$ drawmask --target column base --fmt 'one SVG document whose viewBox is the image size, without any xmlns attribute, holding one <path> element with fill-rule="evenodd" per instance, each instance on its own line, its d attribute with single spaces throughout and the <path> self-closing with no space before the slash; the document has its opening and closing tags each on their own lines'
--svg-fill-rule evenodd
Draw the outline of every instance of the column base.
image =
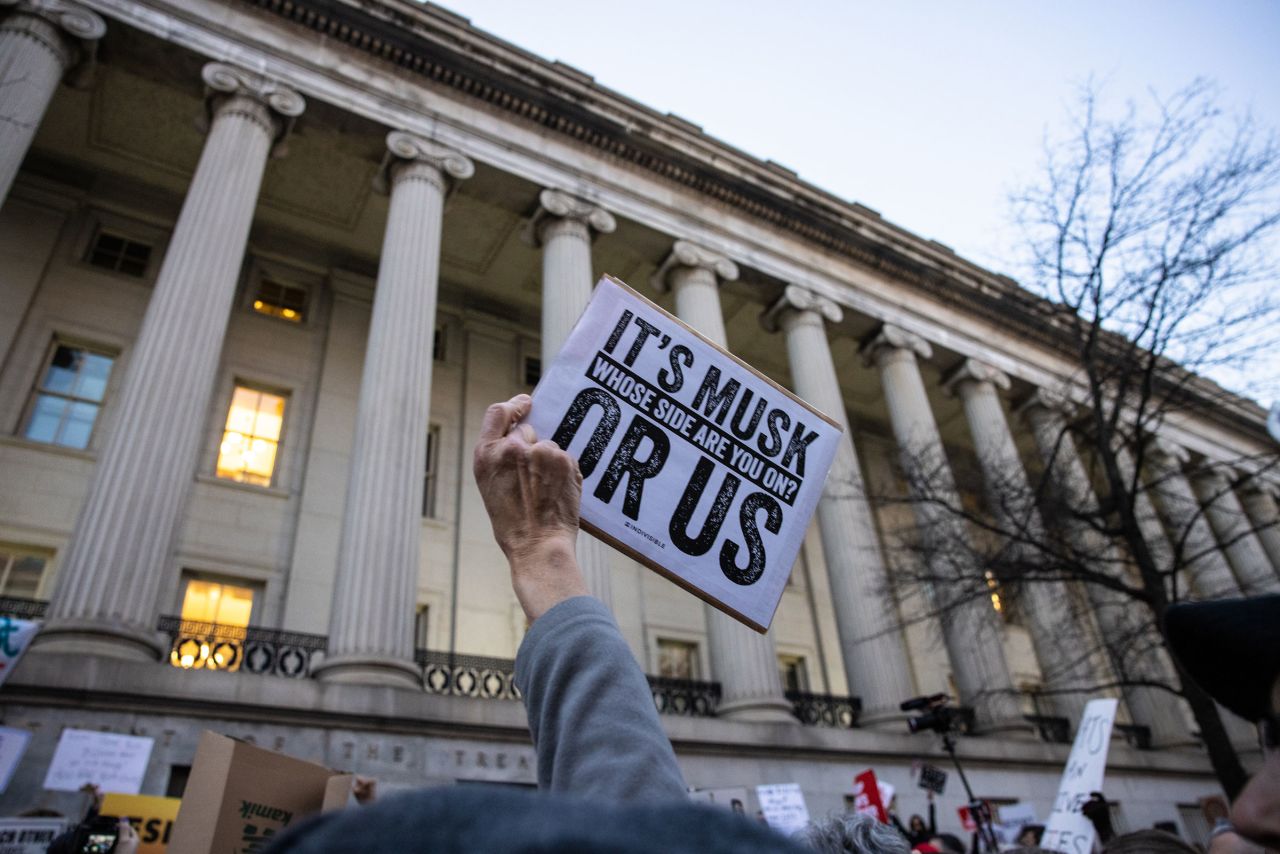
<svg viewBox="0 0 1280 854">
<path fill-rule="evenodd" d="M 422 690 L 422 677 L 420 669 L 412 662 L 389 657 L 352 654 L 340 654 L 327 657 L 312 669 L 313 677 L 325 682 L 405 688 Z"/>
<path fill-rule="evenodd" d="M 67 653 L 152 662 L 163 659 L 168 645 L 162 642 L 158 632 L 139 629 L 112 621 L 55 618 L 46 621 L 32 641 L 32 648 L 54 653 Z"/>
<path fill-rule="evenodd" d="M 793 715 L 791 705 L 782 699 L 764 698 L 747 698 L 720 703 L 717 707 L 716 716 L 723 719 L 744 722 L 781 723 L 797 724 L 800 722 Z"/>
</svg>

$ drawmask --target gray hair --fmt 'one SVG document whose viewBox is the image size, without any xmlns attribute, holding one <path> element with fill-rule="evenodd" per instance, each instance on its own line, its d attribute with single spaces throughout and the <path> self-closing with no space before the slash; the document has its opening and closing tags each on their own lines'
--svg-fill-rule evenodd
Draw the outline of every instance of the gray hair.
<svg viewBox="0 0 1280 854">
<path fill-rule="evenodd" d="M 811 823 L 807 828 L 796 835 L 794 839 L 823 854 L 912 854 L 905 838 L 893 827 L 864 814 L 829 815 L 824 821 Z"/>
</svg>

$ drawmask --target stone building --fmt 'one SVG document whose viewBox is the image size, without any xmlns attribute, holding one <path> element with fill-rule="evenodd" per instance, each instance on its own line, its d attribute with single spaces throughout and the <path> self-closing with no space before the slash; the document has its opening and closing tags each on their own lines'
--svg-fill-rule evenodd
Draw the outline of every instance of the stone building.
<svg viewBox="0 0 1280 854">
<path fill-rule="evenodd" d="M 512 698 L 511 662 L 526 626 L 470 475 L 470 445 L 487 404 L 532 388 L 604 271 L 620 277 L 825 411 L 853 424 L 836 471 L 855 482 L 890 483 L 900 444 L 922 441 L 970 464 L 974 445 L 991 441 L 1031 460 L 1035 425 L 1055 416 L 1033 402 L 1069 373 L 1062 356 L 1001 301 L 1017 286 L 848 202 L 603 87 L 582 71 L 530 55 L 437 6 L 387 0 L 0 0 L 0 592 L 6 612 L 45 619 L 36 647 L 3 689 L 3 723 L 33 730 L 32 745 L 2 799 L 5 811 L 67 799 L 41 790 L 44 769 L 64 726 L 131 732 L 156 738 L 144 792 L 181 792 L 199 732 L 207 727 L 401 786 L 486 780 L 529 786 L 535 779 L 522 706 Z M 912 761 L 945 762 L 931 736 L 907 734 L 897 703 L 942 690 L 975 707 L 975 734 L 960 749 L 978 795 L 1050 809 L 1080 699 L 1030 700 L 1044 683 L 1034 619 L 1017 625 L 984 605 L 944 634 L 885 595 L 883 533 L 904 510 L 835 496 L 823 501 L 770 633 L 758 636 L 593 540 L 580 547 L 591 590 L 610 605 L 646 673 L 691 787 L 710 788 L 799 781 L 814 814 L 843 809 L 855 775 L 869 766 L 898 788 L 904 813 L 924 807 Z M 1126 692 L 1106 786 L 1122 828 L 1173 820 L 1198 835 L 1196 800 L 1217 788 L 1185 714 L 1166 699 Z M 1171 460 L 1232 458 L 1262 450 L 1261 411 L 1244 402 L 1216 420 L 1170 426 Z M 1273 528 L 1215 557 L 1229 585 L 1273 590 L 1280 554 Z M 954 829 L 962 792 L 954 779 L 942 801 L 941 824 Z M 1276 512 L 1270 494 L 1241 495 L 1251 519 Z"/>
</svg>

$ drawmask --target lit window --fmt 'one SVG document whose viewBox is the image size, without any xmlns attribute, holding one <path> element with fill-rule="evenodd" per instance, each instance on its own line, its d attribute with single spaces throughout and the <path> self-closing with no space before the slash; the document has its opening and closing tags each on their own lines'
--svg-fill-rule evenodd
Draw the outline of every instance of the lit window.
<svg viewBox="0 0 1280 854">
<path fill-rule="evenodd" d="M 778 661 L 781 678 L 786 692 L 809 692 L 809 683 L 805 658 L 797 655 L 778 655 Z"/>
<path fill-rule="evenodd" d="M 1003 613 L 1004 609 L 1004 604 L 1001 597 L 1001 592 L 999 583 L 992 572 L 989 570 L 984 573 L 987 586 L 990 593 L 990 597 L 993 609 L 999 613 Z"/>
<path fill-rule="evenodd" d="M 299 324 L 304 320 L 307 298 L 306 289 L 286 285 L 264 278 L 260 282 L 252 306 L 257 312 Z"/>
<path fill-rule="evenodd" d="M 698 672 L 697 661 L 697 645 L 693 643 L 658 638 L 657 644 L 658 652 L 659 676 L 667 678 L 690 680 L 697 679 Z"/>
<path fill-rule="evenodd" d="M 244 645 L 244 629 L 248 626 L 252 612 L 254 592 L 251 588 L 222 583 L 192 579 L 187 582 L 181 613 L 182 633 L 171 648 L 170 664 L 185 669 L 238 670 L 241 665 Z"/>
<path fill-rule="evenodd" d="M 227 627 L 246 628 L 249 624 L 252 608 L 254 591 L 250 588 L 215 582 L 192 579 L 187 582 L 181 614 L 183 621 L 210 623 Z"/>
<path fill-rule="evenodd" d="M 40 381 L 35 389 L 23 435 L 34 441 L 80 449 L 86 448 L 103 401 L 114 359 L 108 355 L 85 348 L 56 344 Z"/>
<path fill-rule="evenodd" d="M 20 548 L 16 548 L 0 545 L 0 595 L 8 597 L 26 599 L 36 599 L 39 595 L 42 579 L 49 560 L 49 554 L 35 552 Z"/>
<path fill-rule="evenodd" d="M 152 249 L 149 245 L 139 242 L 105 231 L 99 231 L 90 247 L 86 257 L 88 263 L 95 266 L 136 277 L 143 277 L 146 273 Z"/>
<path fill-rule="evenodd" d="M 436 497 L 438 474 L 438 460 L 440 437 L 440 428 L 434 425 L 429 427 L 427 437 L 422 512 L 423 518 L 436 518 Z"/>
<path fill-rule="evenodd" d="M 219 452 L 216 475 L 220 477 L 262 486 L 270 486 L 282 428 L 285 400 L 282 396 L 237 385 L 234 391 Z"/>
</svg>

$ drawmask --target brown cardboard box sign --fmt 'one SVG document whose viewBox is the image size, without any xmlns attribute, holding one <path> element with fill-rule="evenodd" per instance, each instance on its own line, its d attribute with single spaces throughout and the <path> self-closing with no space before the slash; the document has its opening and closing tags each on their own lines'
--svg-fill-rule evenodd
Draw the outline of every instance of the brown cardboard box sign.
<svg viewBox="0 0 1280 854">
<path fill-rule="evenodd" d="M 185 854 L 254 854 L 264 850 L 275 836 L 308 815 L 346 806 L 353 776 L 337 772 L 323 766 L 267 750 L 233 738 L 206 731 L 201 737 L 169 843 L 169 851 Z"/>
</svg>

